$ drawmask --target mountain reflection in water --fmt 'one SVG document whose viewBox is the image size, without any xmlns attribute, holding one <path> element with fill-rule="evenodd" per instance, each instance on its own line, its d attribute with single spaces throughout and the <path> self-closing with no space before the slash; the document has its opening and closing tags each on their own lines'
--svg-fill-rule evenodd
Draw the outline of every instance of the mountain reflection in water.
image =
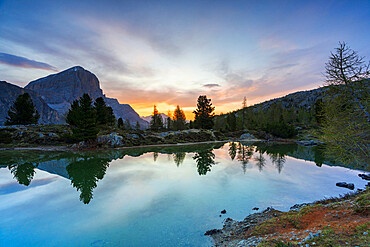
<svg viewBox="0 0 370 247">
<path fill-rule="evenodd" d="M 223 143 L 204 144 L 198 145 L 138 148 L 117 150 L 89 152 L 65 152 L 61 153 L 55 152 L 32 152 L 28 151 L 15 153 L 11 151 L 4 151 L 0 161 L 3 167 L 8 167 L 14 178 L 20 185 L 29 186 L 36 172 L 36 168 L 71 179 L 71 185 L 80 192 L 80 201 L 87 205 L 93 198 L 93 191 L 97 187 L 99 180 L 103 179 L 111 161 L 118 159 L 122 159 L 127 156 L 139 157 L 147 153 L 153 153 L 153 161 L 157 161 L 159 154 L 168 154 L 178 168 L 183 163 L 188 153 L 192 154 L 192 158 L 196 164 L 198 175 L 207 175 L 211 170 L 212 166 L 217 165 L 215 161 L 216 156 L 213 151 L 222 147 L 228 144 L 228 154 L 230 159 L 241 164 L 242 171 L 246 174 L 247 164 L 254 164 L 261 172 L 266 165 L 266 154 L 279 173 L 282 172 L 287 155 L 301 159 L 310 160 L 315 162 L 317 166 L 321 166 L 325 162 L 325 158 L 321 150 L 317 147 L 311 148 L 304 147 L 293 144 L 279 144 L 231 142 L 227 144 Z M 327 161 L 328 165 L 334 162 Z"/>
</svg>

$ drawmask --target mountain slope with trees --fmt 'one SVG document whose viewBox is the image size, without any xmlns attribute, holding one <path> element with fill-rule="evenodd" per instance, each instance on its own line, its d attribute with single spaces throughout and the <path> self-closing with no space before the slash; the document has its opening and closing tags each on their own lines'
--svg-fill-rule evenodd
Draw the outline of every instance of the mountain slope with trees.
<svg viewBox="0 0 370 247">
<path fill-rule="evenodd" d="M 46 124 L 51 124 L 59 123 L 63 122 L 63 118 L 61 114 L 49 107 L 47 103 L 43 100 L 41 96 L 32 90 L 28 90 L 12 84 L 8 83 L 4 81 L 0 81 L 0 125 L 4 125 L 9 110 L 14 103 L 18 96 L 25 93 L 29 94 L 37 110 L 40 115 L 39 123 Z"/>
</svg>

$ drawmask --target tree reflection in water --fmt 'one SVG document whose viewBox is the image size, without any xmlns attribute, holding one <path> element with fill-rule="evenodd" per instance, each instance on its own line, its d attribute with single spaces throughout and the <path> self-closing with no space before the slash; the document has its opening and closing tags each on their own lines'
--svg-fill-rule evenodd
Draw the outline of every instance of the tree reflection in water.
<svg viewBox="0 0 370 247">
<path fill-rule="evenodd" d="M 97 187 L 97 182 L 103 178 L 109 165 L 110 160 L 106 159 L 96 158 L 89 158 L 85 157 L 79 160 L 72 162 L 66 167 L 72 186 L 78 189 L 76 190 L 81 192 L 80 196 L 80 200 L 85 204 L 89 203 L 93 197 L 93 189 Z"/>
<path fill-rule="evenodd" d="M 186 154 L 185 152 L 177 152 L 179 153 L 174 153 L 173 156 L 174 161 L 177 166 L 178 168 L 180 164 L 182 164 L 185 158 Z"/>
<path fill-rule="evenodd" d="M 279 173 L 281 173 L 283 166 L 286 161 L 286 159 L 285 155 L 281 155 L 280 153 L 273 153 L 269 154 L 269 155 L 271 159 L 272 165 L 273 163 L 276 167 Z"/>
<path fill-rule="evenodd" d="M 114 159 L 121 159 L 126 155 L 133 157 L 139 157 L 144 154 L 149 153 L 153 154 L 154 161 L 158 159 L 159 153 L 168 155 L 173 158 L 175 164 L 178 166 L 183 163 L 187 153 L 195 153 L 193 158 L 196 163 L 198 175 L 205 175 L 211 171 L 211 167 L 215 164 L 215 155 L 213 151 L 222 147 L 225 143 L 219 143 L 215 144 L 161 147 L 151 148 L 129 149 L 116 151 L 85 153 L 55 153 L 17 152 L 18 153 L 2 151 L 2 167 L 8 167 L 14 178 L 22 185 L 29 186 L 36 173 L 36 167 L 50 173 L 55 173 L 67 178 L 71 179 L 71 183 L 80 193 L 80 200 L 87 205 L 93 199 L 93 191 L 97 186 L 97 182 L 104 177 L 110 161 Z M 236 142 L 229 143 L 227 152 L 231 159 L 241 162 L 244 173 L 248 164 L 255 163 L 260 171 L 266 166 L 266 154 L 270 158 L 271 164 L 275 166 L 278 172 L 281 173 L 288 156 L 313 161 L 319 166 L 325 162 L 330 164 L 324 156 L 322 149 L 318 147 L 308 148 L 291 144 L 286 144 L 282 145 L 270 143 L 243 144 Z M 56 169 L 55 164 L 61 165 Z M 46 164 L 51 160 L 51 165 Z"/>
<path fill-rule="evenodd" d="M 18 182 L 20 184 L 24 184 L 22 185 L 28 186 L 33 178 L 35 173 L 35 166 L 30 162 L 25 162 L 27 163 L 19 164 L 13 164 L 8 166 L 8 168 L 13 175 L 13 179 L 14 177 Z"/>
<path fill-rule="evenodd" d="M 229 148 L 228 152 L 231 159 L 232 160 L 234 160 L 236 155 L 237 150 L 237 146 L 235 142 L 232 142 L 229 147 Z"/>
<path fill-rule="evenodd" d="M 154 162 L 156 162 L 159 155 L 158 152 L 153 152 L 153 158 Z"/>
<path fill-rule="evenodd" d="M 237 160 L 241 162 L 242 163 L 242 167 L 244 174 L 246 171 L 246 169 L 247 165 L 253 154 L 254 148 L 252 145 L 244 145 L 241 143 L 239 143 L 238 146 L 238 153 Z"/>
<path fill-rule="evenodd" d="M 196 153 L 193 158 L 196 161 L 199 175 L 206 175 L 207 173 L 207 172 L 211 171 L 211 167 L 215 164 L 214 157 L 215 159 L 215 154 L 211 151 L 214 149 L 209 149 L 211 150 L 204 150 Z"/>
<path fill-rule="evenodd" d="M 262 171 L 264 166 L 265 166 L 266 162 L 266 160 L 263 156 L 263 152 L 261 150 L 257 150 L 259 154 L 253 159 L 256 161 L 256 164 L 260 172 Z"/>
</svg>

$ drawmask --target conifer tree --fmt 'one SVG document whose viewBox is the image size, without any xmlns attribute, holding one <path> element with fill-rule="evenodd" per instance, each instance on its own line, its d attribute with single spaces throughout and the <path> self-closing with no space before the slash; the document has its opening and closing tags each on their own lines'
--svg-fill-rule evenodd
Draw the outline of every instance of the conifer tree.
<svg viewBox="0 0 370 247">
<path fill-rule="evenodd" d="M 324 106 L 322 99 L 320 98 L 321 99 L 317 99 L 314 106 L 314 116 L 316 120 L 317 124 L 321 125 L 322 124 L 323 124 L 325 118 L 324 113 L 325 115 Z"/>
<path fill-rule="evenodd" d="M 235 131 L 236 129 L 236 117 L 234 112 L 230 113 L 229 113 L 227 117 L 227 123 L 230 131 Z"/>
<path fill-rule="evenodd" d="M 8 113 L 8 117 L 6 117 L 7 121 L 6 120 L 5 125 L 20 125 L 35 124 L 39 121 L 40 116 L 34 105 L 30 96 L 27 92 L 18 96 L 13 105 L 9 110 Z"/>
<path fill-rule="evenodd" d="M 245 124 L 246 111 L 247 105 L 247 98 L 245 97 L 243 98 L 242 109 L 242 129 L 244 129 L 246 125 Z"/>
<path fill-rule="evenodd" d="M 170 117 L 168 117 L 166 122 L 166 126 L 167 130 L 171 130 L 173 125 L 172 120 Z"/>
<path fill-rule="evenodd" d="M 119 118 L 117 122 L 117 124 L 118 128 L 122 129 L 123 128 L 124 130 L 124 126 L 123 119 L 121 118 Z"/>
<path fill-rule="evenodd" d="M 72 104 L 70 109 L 67 114 L 66 122 L 71 125 L 75 127 L 72 129 L 74 137 L 78 140 L 89 140 L 97 138 L 98 130 L 97 126 L 97 117 L 95 108 L 92 104 L 92 100 L 88 94 L 84 94 L 79 100 L 75 100 Z"/>
<path fill-rule="evenodd" d="M 125 128 L 129 130 L 132 129 L 131 123 L 130 123 L 129 119 L 126 119 L 125 122 Z"/>
<path fill-rule="evenodd" d="M 185 114 L 181 108 L 180 108 L 178 104 L 174 112 L 174 126 L 175 130 L 181 130 L 185 129 L 186 119 Z"/>
<path fill-rule="evenodd" d="M 111 126 L 115 124 L 115 117 L 113 113 L 113 109 L 111 107 L 107 106 L 103 98 L 101 97 L 100 97 L 95 100 L 94 104 L 96 111 L 97 117 L 97 121 L 98 125 L 109 125 Z"/>
<path fill-rule="evenodd" d="M 135 127 L 136 130 L 139 130 L 141 127 L 139 121 L 137 121 Z"/>
<path fill-rule="evenodd" d="M 326 75 L 329 88 L 326 95 L 328 103 L 325 104 L 325 119 L 323 128 L 324 134 L 323 140 L 327 145 L 326 151 L 329 155 L 341 160 L 345 163 L 350 163 L 361 166 L 368 165 L 370 144 L 370 118 L 369 114 L 370 90 L 369 91 L 370 82 L 368 78 L 370 75 L 370 61 L 366 64 L 363 57 L 360 56 L 345 43 L 339 43 L 339 47 L 332 53 L 326 65 Z"/>
<path fill-rule="evenodd" d="M 207 95 L 202 95 L 198 97 L 197 104 L 197 109 L 192 112 L 195 114 L 195 123 L 196 127 L 203 129 L 210 129 L 212 128 L 214 124 L 213 120 L 215 107 L 213 105 L 212 107 L 211 99 L 207 99 Z"/>
<path fill-rule="evenodd" d="M 194 123 L 191 119 L 189 122 L 189 128 L 192 129 L 194 128 Z"/>
<path fill-rule="evenodd" d="M 158 111 L 156 107 L 156 105 L 154 105 L 154 108 L 151 122 L 150 123 L 150 129 L 153 130 L 157 131 L 163 129 L 163 123 L 162 118 Z"/>
</svg>

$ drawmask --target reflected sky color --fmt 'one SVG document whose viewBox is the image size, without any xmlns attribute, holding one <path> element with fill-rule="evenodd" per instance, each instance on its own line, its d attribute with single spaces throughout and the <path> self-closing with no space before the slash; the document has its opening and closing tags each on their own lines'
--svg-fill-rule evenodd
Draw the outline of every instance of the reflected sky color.
<svg viewBox="0 0 370 247">
<path fill-rule="evenodd" d="M 240 107 L 242 99 L 246 96 L 251 104 L 299 90 L 315 88 L 323 84 L 324 63 L 339 41 L 345 41 L 362 55 L 370 57 L 369 43 L 370 34 L 363 31 L 368 29 L 370 1 L 189 1 L 48 1 L 44 0 L 26 1 L 0 0 L 0 79 L 23 86 L 30 81 L 76 65 L 80 65 L 96 74 L 107 96 L 118 98 L 121 103 L 129 103 L 142 115 L 151 114 L 153 104 L 157 104 L 160 112 L 172 111 L 177 104 L 183 107 L 189 118 L 199 94 L 207 94 L 216 106 L 216 112 L 226 112 Z"/>
<path fill-rule="evenodd" d="M 40 166 L 29 186 L 18 185 L 8 168 L 0 168 L 0 242 L 0 246 L 47 246 L 210 246 L 209 238 L 203 235 L 206 230 L 221 227 L 223 220 L 227 217 L 240 220 L 252 212 L 253 207 L 264 209 L 271 206 L 280 210 L 288 210 L 293 204 L 314 201 L 322 198 L 347 193 L 348 189 L 336 187 L 335 183 L 339 181 L 354 182 L 357 188 L 363 188 L 367 182 L 356 175 L 360 172 L 346 168 L 323 165 L 319 167 L 312 162 L 286 156 L 279 173 L 271 155 L 253 152 L 248 162 L 244 167 L 240 158 L 231 159 L 229 155 L 230 145 L 226 145 L 218 149 L 186 153 L 183 161 L 176 165 L 173 154 L 148 152 L 138 157 L 128 156 L 111 161 L 103 179 L 99 180 L 93 192 L 93 198 L 87 205 L 79 200 L 80 192 L 73 187 L 70 180 L 47 171 L 53 171 L 58 162 L 49 163 L 52 167 Z M 205 175 L 200 176 L 195 156 L 207 151 L 215 155 L 214 164 Z M 261 170 L 258 165 L 260 154 L 265 159 Z M 221 209 L 227 209 L 227 214 L 219 218 Z M 68 166 L 63 158 L 60 167 Z M 24 189 L 14 189 L 17 185 Z"/>
</svg>

